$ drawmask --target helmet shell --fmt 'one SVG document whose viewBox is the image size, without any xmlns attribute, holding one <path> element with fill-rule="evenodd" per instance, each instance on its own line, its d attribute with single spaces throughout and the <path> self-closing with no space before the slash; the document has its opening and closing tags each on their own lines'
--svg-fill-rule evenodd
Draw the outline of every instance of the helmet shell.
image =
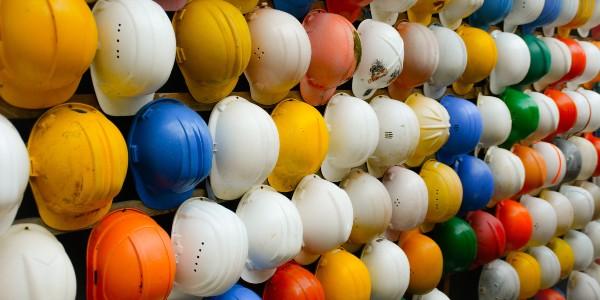
<svg viewBox="0 0 600 300">
<path fill-rule="evenodd" d="M 514 267 L 508 263 L 500 259 L 497 259 L 483 266 L 479 279 L 478 288 L 478 295 L 481 300 L 503 300 L 518 299 L 520 288 L 519 276 Z"/>
<path fill-rule="evenodd" d="M 478 266 L 486 264 L 503 255 L 506 247 L 506 235 L 504 227 L 500 221 L 497 218 L 490 214 L 481 210 L 469 212 L 466 219 L 469 223 L 475 233 L 477 242 L 477 254 L 472 266 Z"/>
<path fill-rule="evenodd" d="M 532 235 L 533 229 L 533 221 L 529 212 L 525 206 L 513 200 L 506 199 L 499 202 L 496 206 L 496 218 L 501 222 L 504 227 L 506 235 L 506 251 L 518 250 L 526 245 L 529 241 Z"/>
</svg>

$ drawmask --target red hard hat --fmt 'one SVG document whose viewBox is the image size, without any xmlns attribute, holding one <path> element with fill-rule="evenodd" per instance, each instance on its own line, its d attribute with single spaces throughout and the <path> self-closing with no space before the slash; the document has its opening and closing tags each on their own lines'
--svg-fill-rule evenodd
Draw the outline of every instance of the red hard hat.
<svg viewBox="0 0 600 300">
<path fill-rule="evenodd" d="M 467 214 L 467 220 L 475 232 L 477 239 L 477 256 L 472 266 L 480 266 L 500 257 L 504 252 L 506 245 L 506 236 L 504 227 L 498 219 L 489 213 L 482 211 L 474 211 Z"/>
<path fill-rule="evenodd" d="M 506 251 L 518 250 L 527 244 L 532 235 L 533 228 L 533 224 L 531 216 L 526 207 L 516 201 L 508 199 L 506 199 L 499 202 L 496 206 L 496 217 L 502 224 L 505 230 L 506 236 Z"/>
<path fill-rule="evenodd" d="M 571 67 L 567 73 L 560 79 L 556 82 L 550 85 L 556 85 L 564 82 L 569 81 L 581 75 L 584 71 L 586 64 L 586 55 L 584 50 L 577 41 L 572 39 L 568 38 L 557 37 L 557 39 L 566 44 L 568 47 L 571 54 Z"/>
<path fill-rule="evenodd" d="M 520 158 L 525 170 L 525 181 L 521 191 L 517 195 L 524 194 L 543 186 L 546 178 L 546 163 L 541 155 L 531 147 L 516 144 L 513 148 L 512 152 Z"/>
<path fill-rule="evenodd" d="M 293 263 L 287 263 L 280 267 L 266 284 L 263 291 L 263 300 L 292 299 L 321 300 L 325 300 L 325 294 L 322 286 L 318 279 L 310 272 L 297 264 Z"/>
<path fill-rule="evenodd" d="M 565 297 L 559 292 L 553 289 L 543 289 L 545 290 L 541 290 L 535 295 L 534 300 L 565 300 Z"/>
<path fill-rule="evenodd" d="M 598 156 L 598 161 L 600 162 L 600 138 L 597 137 L 592 134 L 594 133 L 587 133 L 583 136 L 592 143 L 596 150 L 596 152 Z M 600 176 L 600 163 L 599 163 L 598 163 L 593 174 L 594 178 L 596 176 Z"/>
<path fill-rule="evenodd" d="M 327 11 L 333 13 L 339 14 L 347 18 L 350 22 L 354 22 L 361 14 L 362 7 L 366 6 L 374 0 L 326 0 Z"/>
<path fill-rule="evenodd" d="M 552 99 L 555 103 L 558 109 L 559 113 L 559 120 L 558 125 L 556 131 L 545 138 L 546 141 L 551 141 L 555 136 L 566 132 L 573 127 L 576 121 L 577 115 L 577 109 L 575 104 L 571 98 L 566 94 L 556 89 L 547 88 L 544 92 L 544 94 Z"/>
</svg>

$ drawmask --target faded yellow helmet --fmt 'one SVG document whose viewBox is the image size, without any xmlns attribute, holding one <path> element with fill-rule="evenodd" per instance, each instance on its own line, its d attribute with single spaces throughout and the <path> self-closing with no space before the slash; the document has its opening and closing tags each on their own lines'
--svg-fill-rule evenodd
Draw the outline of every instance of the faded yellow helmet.
<svg viewBox="0 0 600 300">
<path fill-rule="evenodd" d="M 334 249 L 323 255 L 320 259 L 315 273 L 316 277 L 321 283 L 325 292 L 325 299 L 332 300 L 361 300 L 370 298 L 371 290 L 371 281 L 369 272 L 365 264 L 359 259 L 350 253 L 342 249 Z"/>
<path fill-rule="evenodd" d="M 572 271 L 574 267 L 575 258 L 573 250 L 567 242 L 560 238 L 553 238 L 546 246 L 551 249 L 557 256 L 560 264 L 561 270 L 560 278 L 563 279 L 567 278 Z"/>
<path fill-rule="evenodd" d="M 456 31 L 463 40 L 467 50 L 467 63 L 466 68 L 462 76 L 453 84 L 453 88 L 456 93 L 462 95 L 467 94 L 473 87 L 473 85 L 488 77 L 496 65 L 497 61 L 497 50 L 495 42 L 489 33 L 483 30 L 465 25 L 461 25 Z"/>
<path fill-rule="evenodd" d="M 541 287 L 541 269 L 539 264 L 534 257 L 524 252 L 518 251 L 513 251 L 508 254 L 506 260 L 516 271 L 518 275 L 520 283 L 520 288 L 519 299 L 527 299 L 533 297 Z"/>
<path fill-rule="evenodd" d="M 579 3 L 576 14 L 570 22 L 558 28 L 558 36 L 563 37 L 568 37 L 572 29 L 579 27 L 585 24 L 593 15 L 596 3 L 596 0 L 578 0 Z"/>
<path fill-rule="evenodd" d="M 88 105 L 76 103 L 68 103 L 54 107 L 42 115 L 35 124 L 29 137 L 28 146 L 31 162 L 31 170 L 30 181 L 33 193 L 41 218 L 48 226 L 60 230 L 75 230 L 85 228 L 100 220 L 109 211 L 113 199 L 121 189 L 127 170 L 128 156 L 126 143 L 118 128 L 96 109 Z"/>
<path fill-rule="evenodd" d="M 268 177 L 269 184 L 279 192 L 288 192 L 294 190 L 297 185 L 304 176 L 315 173 L 320 167 L 327 154 L 329 142 L 329 135 L 327 127 L 323 117 L 314 107 L 300 100 L 294 99 L 286 99 L 278 104 L 274 109 L 271 114 L 278 130 L 280 143 L 279 156 L 275 168 Z"/>
<path fill-rule="evenodd" d="M 421 167 L 420 175 L 424 180 L 428 190 L 428 195 L 429 202 L 428 209 L 425 221 L 428 223 L 438 223 L 447 221 L 455 215 L 459 210 L 462 202 L 463 192 L 462 185 L 459 177 L 453 168 L 435 160 L 429 160 Z"/>
<path fill-rule="evenodd" d="M 439 12 L 443 9 L 445 5 L 448 0 L 418 0 L 413 6 L 408 9 L 408 17 L 410 22 L 420 23 L 426 26 L 430 24 L 432 19 L 432 15 Z"/>
</svg>

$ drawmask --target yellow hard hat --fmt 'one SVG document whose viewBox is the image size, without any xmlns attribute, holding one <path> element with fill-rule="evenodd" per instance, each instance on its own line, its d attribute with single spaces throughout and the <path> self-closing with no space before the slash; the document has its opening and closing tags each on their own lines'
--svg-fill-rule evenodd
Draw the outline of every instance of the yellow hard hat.
<svg viewBox="0 0 600 300">
<path fill-rule="evenodd" d="M 520 283 L 520 288 L 519 299 L 527 299 L 533 297 L 541 287 L 541 269 L 539 264 L 534 257 L 524 252 L 518 251 L 512 251 L 507 256 L 506 260 L 516 271 L 518 275 Z"/>
<path fill-rule="evenodd" d="M 250 12 L 257 6 L 258 0 L 228 0 L 226 1 L 232 4 L 239 9 L 242 13 L 243 14 L 249 13 Z"/>
<path fill-rule="evenodd" d="M 192 0 L 182 9 L 173 16 L 173 25 L 176 36 L 176 59 L 191 94 L 196 101 L 203 103 L 211 103 L 219 101 L 231 93 L 235 87 L 239 77 L 246 68 L 249 62 L 251 53 L 251 38 L 248 25 L 241 12 L 231 4 L 222 0 Z"/>
<path fill-rule="evenodd" d="M 579 27 L 585 24 L 592 16 L 594 12 L 596 1 L 594 0 L 578 0 L 579 3 L 576 14 L 570 22 L 558 28 L 558 36 L 563 37 L 569 37 L 570 31 L 575 28 Z"/>
<path fill-rule="evenodd" d="M 435 160 L 429 160 L 421 167 L 420 175 L 424 180 L 428 190 L 428 195 L 429 203 L 426 218 L 426 223 L 438 223 L 447 221 L 457 213 L 461 206 L 463 193 L 462 185 L 459 177 L 453 168 Z"/>
<path fill-rule="evenodd" d="M 412 167 L 419 166 L 426 157 L 435 153 L 445 144 L 449 137 L 450 119 L 448 112 L 440 103 L 433 99 L 424 96 L 418 93 L 414 93 L 408 97 L 405 103 L 415 112 L 419 121 L 420 129 L 420 136 L 418 145 L 413 155 L 405 164 Z"/>
<path fill-rule="evenodd" d="M 127 146 L 123 137 L 117 127 L 95 108 L 84 104 L 68 103 L 54 107 L 43 114 L 36 122 L 31 132 L 28 143 L 31 165 L 30 181 L 33 193 L 41 218 L 48 226 L 60 230 L 77 230 L 91 225 L 101 219 L 109 211 L 113 199 L 119 192 L 125 179 L 128 162 Z"/>
<path fill-rule="evenodd" d="M 557 256 L 560 264 L 561 270 L 560 278 L 563 279 L 567 278 L 572 271 L 574 266 L 575 257 L 572 249 L 567 242 L 560 238 L 553 238 L 547 245 Z"/>
<path fill-rule="evenodd" d="M 432 19 L 432 15 L 441 11 L 448 0 L 418 0 L 413 6 L 408 9 L 408 17 L 410 22 L 420 23 L 426 26 L 430 24 Z"/>
<path fill-rule="evenodd" d="M 335 249 L 328 252 L 321 257 L 317 266 L 315 275 L 322 285 L 325 292 L 325 299 L 332 300 L 365 300 L 370 298 L 371 290 L 371 283 L 369 271 L 362 261 L 350 253 L 342 249 Z"/>
<path fill-rule="evenodd" d="M 32 109 L 47 108 L 67 101 L 74 93 L 83 74 L 92 62 L 97 46 L 98 34 L 93 15 L 85 2 L 80 0 L 46 1 L 36 0 L 26 1 L 2 1 L 0 7 L 0 96 L 8 103 L 18 107 Z"/>
<path fill-rule="evenodd" d="M 441 279 L 443 268 L 443 258 L 441 250 L 435 241 L 419 232 L 417 229 L 401 232 L 399 239 L 398 244 L 405 253 L 409 261 L 410 267 L 410 278 L 407 292 L 413 294 L 424 294 L 429 292 L 436 287 Z"/>
<path fill-rule="evenodd" d="M 279 155 L 276 165 L 272 172 L 268 177 L 269 184 L 279 192 L 288 192 L 292 191 L 304 176 L 315 173 L 320 167 L 327 154 L 329 142 L 329 135 L 327 127 L 323 117 L 314 107 L 300 100 L 294 99 L 286 99 L 278 104 L 271 113 L 271 115 L 278 129 L 280 144 Z"/>
<path fill-rule="evenodd" d="M 489 76 L 491 72 L 494 68 L 497 62 L 497 50 L 495 42 L 489 33 L 483 30 L 465 25 L 461 25 L 456 31 L 462 38 L 467 50 L 467 66 L 462 76 L 453 84 L 453 88 L 456 93 L 462 95 L 467 94 L 472 88 L 474 84 L 479 82 Z"/>
</svg>

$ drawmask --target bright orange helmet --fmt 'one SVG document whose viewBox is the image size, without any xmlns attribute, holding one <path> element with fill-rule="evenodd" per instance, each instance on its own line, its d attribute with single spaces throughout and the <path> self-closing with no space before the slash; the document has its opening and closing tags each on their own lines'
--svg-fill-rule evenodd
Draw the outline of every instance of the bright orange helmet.
<svg viewBox="0 0 600 300">
<path fill-rule="evenodd" d="M 525 182 L 521 190 L 518 195 L 527 193 L 533 190 L 543 186 L 546 176 L 546 165 L 543 157 L 531 147 L 524 146 L 516 144 L 513 148 L 512 152 L 520 158 L 522 162 L 525 169 Z"/>
<path fill-rule="evenodd" d="M 441 250 L 434 240 L 424 235 L 416 229 L 404 232 L 400 235 L 398 243 L 405 253 L 409 261 L 410 267 L 410 280 L 407 292 L 413 294 L 424 294 L 429 292 L 437 286 L 441 278 L 443 269 L 443 259 Z"/>
<path fill-rule="evenodd" d="M 303 300 L 325 300 L 325 294 L 322 286 L 320 282 L 312 273 L 295 263 L 287 263 L 279 268 L 267 283 L 264 288 L 262 298 L 264 300 L 292 299 Z"/>
</svg>

